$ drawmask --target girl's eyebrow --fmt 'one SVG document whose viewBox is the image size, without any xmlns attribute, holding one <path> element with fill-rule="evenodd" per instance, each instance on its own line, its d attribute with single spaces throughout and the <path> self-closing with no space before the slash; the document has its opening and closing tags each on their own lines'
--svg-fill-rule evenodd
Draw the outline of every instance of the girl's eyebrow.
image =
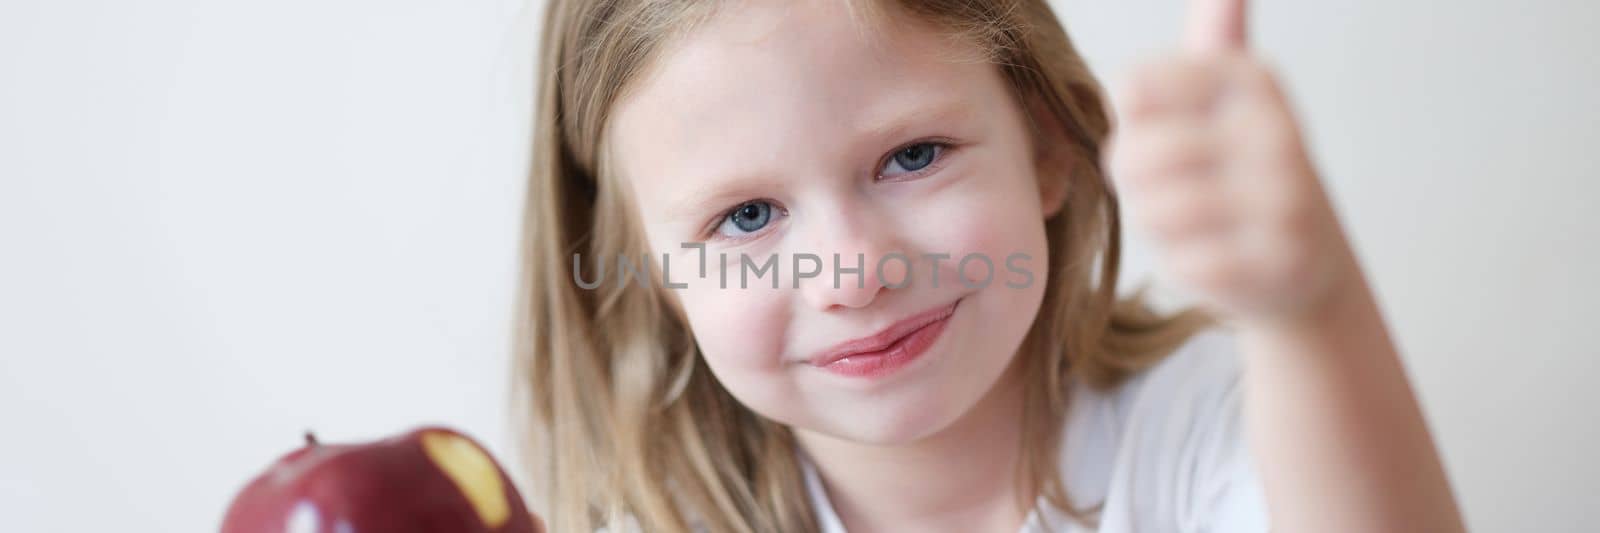
<svg viewBox="0 0 1600 533">
<path fill-rule="evenodd" d="M 894 101 L 881 105 L 881 109 L 870 110 L 862 122 L 865 127 L 858 128 L 857 142 L 884 143 L 905 135 L 912 129 L 928 124 L 942 124 L 954 122 L 963 122 L 973 116 L 970 99 L 941 92 L 937 98 L 926 98 L 919 101 Z"/>
<path fill-rule="evenodd" d="M 975 115 L 969 98 L 950 97 L 943 93 L 933 98 L 890 100 L 860 115 L 859 126 L 850 126 L 851 146 L 871 146 L 875 149 L 889 150 L 894 147 L 889 145 L 909 139 L 901 139 L 917 128 L 923 128 L 927 125 L 963 122 Z M 712 176 L 704 185 L 682 188 L 667 201 L 666 221 L 675 221 L 691 218 L 708 217 L 718 211 L 733 207 L 734 203 L 775 195 L 780 192 L 784 184 L 777 176 L 762 173 Z"/>
<path fill-rule="evenodd" d="M 716 212 L 733 207 L 733 203 L 755 199 L 759 196 L 772 194 L 783 187 L 782 183 L 771 176 L 761 175 L 735 175 L 715 178 L 701 186 L 681 189 L 668 200 L 670 207 L 666 215 L 667 220 L 672 221 L 710 217 Z"/>
</svg>

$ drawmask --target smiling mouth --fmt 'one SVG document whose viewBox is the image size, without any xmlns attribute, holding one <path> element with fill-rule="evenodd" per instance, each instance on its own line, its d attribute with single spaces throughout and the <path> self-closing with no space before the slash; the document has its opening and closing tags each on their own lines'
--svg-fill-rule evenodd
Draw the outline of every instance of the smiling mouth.
<svg viewBox="0 0 1600 533">
<path fill-rule="evenodd" d="M 895 323 L 875 334 L 842 343 L 811 358 L 809 364 L 835 374 L 853 377 L 875 377 L 885 375 L 906 365 L 927 351 L 939 337 L 961 300 L 953 303 L 924 311 Z"/>
</svg>

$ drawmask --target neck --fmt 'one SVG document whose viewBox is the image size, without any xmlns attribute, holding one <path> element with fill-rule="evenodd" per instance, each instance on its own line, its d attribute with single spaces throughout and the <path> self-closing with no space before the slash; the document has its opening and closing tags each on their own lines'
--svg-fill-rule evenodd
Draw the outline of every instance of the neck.
<svg viewBox="0 0 1600 533">
<path fill-rule="evenodd" d="M 857 443 L 796 429 L 796 437 L 817 468 L 837 515 L 851 533 L 886 531 L 1012 531 L 1020 529 L 1028 511 L 1018 503 L 1032 501 L 1033 495 L 1021 498 L 1016 476 L 1022 434 L 1021 425 L 1023 390 L 1014 364 L 980 401 L 953 424 L 932 435 L 907 444 L 889 446 Z"/>
</svg>

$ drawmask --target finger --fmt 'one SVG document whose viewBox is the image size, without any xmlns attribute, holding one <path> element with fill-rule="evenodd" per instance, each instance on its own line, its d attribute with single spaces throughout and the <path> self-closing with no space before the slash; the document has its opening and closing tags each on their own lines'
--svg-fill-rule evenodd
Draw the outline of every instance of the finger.
<svg viewBox="0 0 1600 533">
<path fill-rule="evenodd" d="M 1238 225 L 1239 213 L 1218 183 L 1200 177 L 1170 182 L 1161 190 L 1130 200 L 1130 220 L 1135 230 L 1153 237 L 1163 247 L 1179 248 L 1210 241 L 1225 235 Z"/>
<path fill-rule="evenodd" d="M 1189 11 L 1187 19 L 1186 42 L 1189 50 L 1199 52 L 1222 52 L 1243 50 L 1247 45 L 1246 0 L 1189 0 Z"/>
<path fill-rule="evenodd" d="M 1302 154 L 1298 123 L 1276 78 L 1269 68 L 1254 61 L 1239 61 L 1230 71 L 1227 93 L 1231 95 L 1219 107 L 1213 123 L 1221 135 L 1248 141 L 1235 145 L 1235 155 L 1257 161 L 1275 161 Z"/>
<path fill-rule="evenodd" d="M 1173 114 L 1192 114 L 1205 113 L 1211 109 L 1223 85 L 1222 72 L 1212 64 L 1192 58 L 1178 57 L 1140 65 L 1132 74 L 1119 94 L 1122 104 L 1122 113 L 1127 121 L 1136 121 Z"/>
<path fill-rule="evenodd" d="M 1231 234 L 1220 234 L 1184 242 L 1165 248 L 1161 251 L 1162 270 L 1169 274 L 1184 289 L 1198 293 L 1202 298 L 1214 300 L 1219 296 L 1236 293 L 1245 283 L 1249 274 L 1239 260 L 1235 240 Z M 1233 305 L 1225 297 L 1216 303 L 1225 308 Z"/>
<path fill-rule="evenodd" d="M 1172 121 L 1159 123 L 1130 124 L 1113 139 L 1107 155 L 1106 167 L 1122 190 L 1131 195 L 1140 195 L 1151 189 L 1164 187 L 1165 182 L 1200 175 L 1208 175 L 1214 170 L 1218 155 L 1217 140 L 1211 129 L 1193 121 Z"/>
</svg>

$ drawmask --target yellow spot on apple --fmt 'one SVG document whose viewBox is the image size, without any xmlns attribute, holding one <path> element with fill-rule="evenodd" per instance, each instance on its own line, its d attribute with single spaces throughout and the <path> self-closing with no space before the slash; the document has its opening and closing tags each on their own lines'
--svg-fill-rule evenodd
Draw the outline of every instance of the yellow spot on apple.
<svg viewBox="0 0 1600 533">
<path fill-rule="evenodd" d="M 471 504 L 479 516 L 489 528 L 498 528 L 510 518 L 510 508 L 498 468 L 490 457 L 474 443 L 461 436 L 446 432 L 430 431 L 421 435 L 421 442 L 426 454 L 453 482 Z"/>
</svg>

